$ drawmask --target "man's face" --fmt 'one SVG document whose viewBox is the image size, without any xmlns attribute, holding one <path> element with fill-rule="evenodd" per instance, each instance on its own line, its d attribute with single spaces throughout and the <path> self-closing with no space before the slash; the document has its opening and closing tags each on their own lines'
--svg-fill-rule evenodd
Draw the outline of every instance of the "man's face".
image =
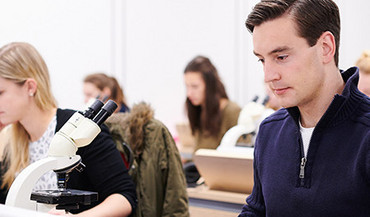
<svg viewBox="0 0 370 217">
<path fill-rule="evenodd" d="M 317 45 L 310 47 L 305 38 L 299 37 L 293 21 L 290 17 L 285 15 L 285 16 L 265 22 L 254 28 L 253 35 L 254 53 L 259 58 L 263 65 L 264 73 L 264 80 L 272 90 L 280 105 L 284 107 L 303 106 L 312 104 L 322 89 L 323 75 L 323 63 L 320 59 L 320 46 Z"/>
</svg>

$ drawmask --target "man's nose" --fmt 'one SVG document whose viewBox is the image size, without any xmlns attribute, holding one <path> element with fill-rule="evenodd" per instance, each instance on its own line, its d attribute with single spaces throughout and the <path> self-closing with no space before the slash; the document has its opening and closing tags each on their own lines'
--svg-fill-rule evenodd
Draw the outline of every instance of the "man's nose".
<svg viewBox="0 0 370 217">
<path fill-rule="evenodd" d="M 276 65 L 268 61 L 267 60 L 264 64 L 264 81 L 267 83 L 275 80 L 279 80 L 280 79 L 280 75 L 278 67 L 276 67 Z"/>
</svg>

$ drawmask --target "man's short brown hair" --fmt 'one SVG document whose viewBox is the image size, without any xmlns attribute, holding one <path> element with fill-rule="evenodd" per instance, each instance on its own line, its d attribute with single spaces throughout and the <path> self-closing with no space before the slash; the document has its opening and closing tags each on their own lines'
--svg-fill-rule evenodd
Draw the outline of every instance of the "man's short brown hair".
<svg viewBox="0 0 370 217">
<path fill-rule="evenodd" d="M 246 26 L 249 31 L 253 33 L 254 27 L 258 26 L 267 21 L 275 19 L 287 14 L 296 22 L 299 36 L 305 38 L 310 46 L 314 46 L 322 34 L 327 31 L 331 32 L 335 38 L 336 50 L 334 58 L 337 66 L 339 61 L 339 52 L 340 30 L 340 21 L 339 10 L 336 4 L 331 0 L 262 0 L 257 4 L 256 4 L 246 21 Z"/>
</svg>

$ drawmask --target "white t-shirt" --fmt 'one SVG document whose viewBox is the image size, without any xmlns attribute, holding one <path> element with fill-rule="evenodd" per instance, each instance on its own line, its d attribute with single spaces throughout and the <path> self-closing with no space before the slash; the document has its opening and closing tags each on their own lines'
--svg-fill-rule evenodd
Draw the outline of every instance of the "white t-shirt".
<svg viewBox="0 0 370 217">
<path fill-rule="evenodd" d="M 303 127 L 300 121 L 299 122 L 300 130 L 302 138 L 304 150 L 304 154 L 306 158 L 307 154 L 308 151 L 309 145 L 312 135 L 314 128 L 315 127 L 307 128 Z"/>
</svg>

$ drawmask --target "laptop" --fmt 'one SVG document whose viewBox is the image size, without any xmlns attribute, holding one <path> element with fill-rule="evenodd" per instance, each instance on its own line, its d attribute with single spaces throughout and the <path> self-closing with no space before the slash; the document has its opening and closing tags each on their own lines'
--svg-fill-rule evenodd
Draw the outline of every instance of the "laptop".
<svg viewBox="0 0 370 217">
<path fill-rule="evenodd" d="M 201 176 L 204 180 L 206 185 L 212 190 L 217 190 L 226 191 L 249 194 L 252 192 L 253 184 L 253 148 L 243 148 L 243 151 L 220 151 L 208 149 L 200 149 L 196 151 L 193 157 L 193 160 Z"/>
</svg>

